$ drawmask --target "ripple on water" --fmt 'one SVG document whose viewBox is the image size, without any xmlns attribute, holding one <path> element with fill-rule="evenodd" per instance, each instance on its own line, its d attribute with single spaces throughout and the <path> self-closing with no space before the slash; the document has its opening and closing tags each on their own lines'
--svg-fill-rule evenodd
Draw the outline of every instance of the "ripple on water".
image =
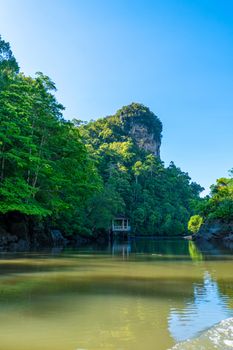
<svg viewBox="0 0 233 350">
<path fill-rule="evenodd" d="M 202 333 L 202 335 L 194 339 L 188 339 L 187 341 L 176 344 L 175 346 L 170 349 L 175 350 L 211 350 L 215 349 L 222 350 L 226 350 L 233 349 L 233 318 L 229 318 L 222 321 L 218 324 L 206 331 Z"/>
<path fill-rule="evenodd" d="M 211 328 L 222 320 L 232 317 L 232 311 L 228 307 L 229 298 L 220 294 L 217 282 L 212 279 L 209 273 L 204 274 L 204 284 L 193 284 L 194 292 L 194 299 L 187 302 L 186 305 L 183 309 L 177 308 L 171 308 L 168 320 L 169 326 L 168 324 L 169 330 L 176 342 L 181 342 L 186 340 L 195 338 L 204 331 Z"/>
</svg>

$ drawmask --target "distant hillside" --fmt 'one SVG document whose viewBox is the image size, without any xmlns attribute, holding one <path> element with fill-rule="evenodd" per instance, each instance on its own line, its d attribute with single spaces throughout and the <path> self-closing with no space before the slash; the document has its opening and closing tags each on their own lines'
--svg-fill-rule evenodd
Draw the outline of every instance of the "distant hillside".
<svg viewBox="0 0 233 350">
<path fill-rule="evenodd" d="M 104 190 L 100 197 L 95 199 L 96 203 L 101 203 L 101 207 L 93 209 L 95 216 L 92 226 L 101 231 L 108 229 L 111 218 L 120 214 L 130 218 L 134 233 L 148 235 L 179 235 L 185 233 L 189 217 L 192 212 L 191 201 L 198 198 L 201 186 L 191 183 L 188 174 L 183 172 L 172 163 L 166 168 L 160 158 L 162 124 L 158 117 L 142 104 L 133 103 L 117 111 L 115 115 L 93 121 L 85 125 L 80 126 L 80 131 L 84 141 L 96 164 L 103 181 Z M 104 210 L 106 215 L 104 220 L 101 219 Z"/>
</svg>

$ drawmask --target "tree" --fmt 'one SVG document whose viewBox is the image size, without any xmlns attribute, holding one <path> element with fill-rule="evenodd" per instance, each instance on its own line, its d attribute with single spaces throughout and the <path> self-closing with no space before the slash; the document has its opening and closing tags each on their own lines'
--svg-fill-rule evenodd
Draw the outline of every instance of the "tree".
<svg viewBox="0 0 233 350">
<path fill-rule="evenodd" d="M 200 228 L 203 223 L 203 218 L 199 215 L 194 215 L 193 217 L 192 215 L 188 223 L 188 230 L 192 232 L 192 233 L 196 233 L 198 232 Z"/>
<path fill-rule="evenodd" d="M 0 35 L 0 69 L 1 73 L 5 71 L 14 71 L 12 72 L 18 73 L 19 71 L 19 67 L 17 62 L 10 48 L 10 44 L 4 41 Z"/>
</svg>

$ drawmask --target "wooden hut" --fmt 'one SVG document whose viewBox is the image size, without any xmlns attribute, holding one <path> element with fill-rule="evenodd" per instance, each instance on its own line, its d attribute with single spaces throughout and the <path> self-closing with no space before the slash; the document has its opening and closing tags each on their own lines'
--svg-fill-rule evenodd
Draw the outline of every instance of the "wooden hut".
<svg viewBox="0 0 233 350">
<path fill-rule="evenodd" d="M 117 217 L 112 220 L 112 232 L 115 233 L 127 233 L 131 231 L 131 228 L 129 224 L 129 219 L 124 217 Z"/>
</svg>

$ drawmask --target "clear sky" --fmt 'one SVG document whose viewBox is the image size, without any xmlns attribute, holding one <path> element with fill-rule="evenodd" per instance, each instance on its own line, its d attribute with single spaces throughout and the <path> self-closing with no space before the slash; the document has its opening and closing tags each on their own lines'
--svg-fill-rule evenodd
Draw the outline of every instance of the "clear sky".
<svg viewBox="0 0 233 350">
<path fill-rule="evenodd" d="M 32 75 L 37 71 L 42 71 L 54 80 L 58 88 L 57 99 L 66 106 L 65 117 L 87 120 L 112 114 L 122 106 L 134 102 L 139 102 L 144 104 L 160 117 L 164 128 L 161 156 L 167 165 L 172 160 L 198 182 L 207 189 L 218 177 L 227 176 L 228 171 L 233 165 L 233 0 L 54 0 L 0 0 L 0 33 L 5 40 L 9 41 L 22 70 L 27 74 Z"/>
</svg>

